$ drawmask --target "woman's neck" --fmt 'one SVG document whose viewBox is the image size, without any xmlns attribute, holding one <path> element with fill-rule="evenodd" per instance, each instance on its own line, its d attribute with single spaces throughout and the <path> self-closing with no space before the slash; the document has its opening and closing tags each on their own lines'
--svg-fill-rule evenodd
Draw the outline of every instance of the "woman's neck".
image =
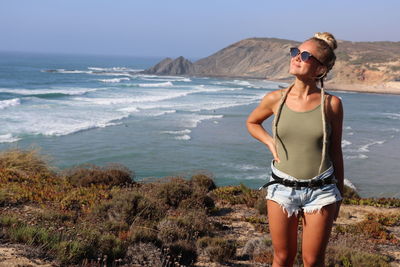
<svg viewBox="0 0 400 267">
<path fill-rule="evenodd" d="M 299 98 L 306 98 L 310 95 L 320 90 L 321 89 L 317 88 L 315 80 L 303 80 L 296 77 L 293 88 L 290 91 L 290 92 L 292 96 L 296 96 Z"/>
</svg>

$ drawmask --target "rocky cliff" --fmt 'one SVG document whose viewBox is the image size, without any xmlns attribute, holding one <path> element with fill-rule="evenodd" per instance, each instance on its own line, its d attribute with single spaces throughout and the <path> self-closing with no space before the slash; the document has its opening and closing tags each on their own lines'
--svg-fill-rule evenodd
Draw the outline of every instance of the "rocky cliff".
<svg viewBox="0 0 400 267">
<path fill-rule="evenodd" d="M 273 80 L 285 80 L 292 79 L 288 72 L 289 64 L 289 56 L 288 52 L 290 47 L 299 45 L 299 42 L 290 40 L 271 38 L 248 38 L 235 43 L 207 57 L 194 62 L 193 63 L 182 57 L 173 60 L 169 58 L 165 59 L 153 67 L 144 71 L 144 73 L 162 75 L 175 75 L 227 77 L 258 78 Z M 328 77 L 328 84 L 355 84 L 374 85 L 391 82 L 392 83 L 400 82 L 400 42 L 360 42 L 338 41 L 338 48 L 336 51 L 337 59 L 336 64 Z"/>
</svg>

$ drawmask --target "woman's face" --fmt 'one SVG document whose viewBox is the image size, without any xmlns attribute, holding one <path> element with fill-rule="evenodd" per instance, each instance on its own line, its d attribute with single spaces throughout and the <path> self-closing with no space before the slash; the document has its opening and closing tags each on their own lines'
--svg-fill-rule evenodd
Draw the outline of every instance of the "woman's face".
<svg viewBox="0 0 400 267">
<path fill-rule="evenodd" d="M 300 54 L 299 54 L 291 59 L 289 73 L 299 78 L 306 79 L 314 79 L 324 72 L 325 67 L 318 62 L 315 58 L 311 57 L 305 62 L 301 60 Z M 306 51 L 310 53 L 319 60 L 321 61 L 322 57 L 319 51 L 317 44 L 314 41 L 310 40 L 303 43 L 298 47 L 300 52 Z"/>
</svg>

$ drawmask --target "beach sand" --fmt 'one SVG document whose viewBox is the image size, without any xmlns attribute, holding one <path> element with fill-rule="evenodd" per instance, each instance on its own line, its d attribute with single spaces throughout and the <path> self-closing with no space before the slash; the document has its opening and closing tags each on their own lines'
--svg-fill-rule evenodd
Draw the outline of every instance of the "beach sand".
<svg viewBox="0 0 400 267">
<path fill-rule="evenodd" d="M 394 82 L 388 82 L 380 84 L 373 85 L 355 84 L 347 84 L 331 83 L 327 82 L 325 87 L 327 90 L 338 91 L 348 91 L 364 93 L 369 93 L 390 94 L 400 94 L 400 82 L 396 82 L 392 81 Z"/>
</svg>

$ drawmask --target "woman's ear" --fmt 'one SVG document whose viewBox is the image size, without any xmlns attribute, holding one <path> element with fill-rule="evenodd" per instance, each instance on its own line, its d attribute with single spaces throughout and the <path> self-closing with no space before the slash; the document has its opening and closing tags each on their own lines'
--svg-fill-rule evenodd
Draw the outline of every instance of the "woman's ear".
<svg viewBox="0 0 400 267">
<path fill-rule="evenodd" d="M 323 78 L 327 73 L 327 67 L 325 66 L 319 66 L 316 71 L 317 75 L 317 77 L 315 78 L 319 79 Z"/>
</svg>

